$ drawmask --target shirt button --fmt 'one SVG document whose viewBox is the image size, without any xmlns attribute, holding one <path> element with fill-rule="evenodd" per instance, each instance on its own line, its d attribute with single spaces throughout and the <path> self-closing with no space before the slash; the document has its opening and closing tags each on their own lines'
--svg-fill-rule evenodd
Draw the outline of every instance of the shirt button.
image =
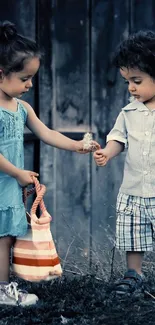
<svg viewBox="0 0 155 325">
<path fill-rule="evenodd" d="M 148 136 L 149 134 L 148 130 L 147 132 L 146 130 L 145 135 Z"/>
<path fill-rule="evenodd" d="M 144 115 L 147 116 L 149 115 L 149 112 L 145 112 Z"/>
<path fill-rule="evenodd" d="M 144 171 L 144 175 L 147 175 L 149 173 L 146 171 Z"/>
<path fill-rule="evenodd" d="M 146 150 L 145 152 L 144 150 L 143 155 L 146 156 L 147 154 Z"/>
</svg>

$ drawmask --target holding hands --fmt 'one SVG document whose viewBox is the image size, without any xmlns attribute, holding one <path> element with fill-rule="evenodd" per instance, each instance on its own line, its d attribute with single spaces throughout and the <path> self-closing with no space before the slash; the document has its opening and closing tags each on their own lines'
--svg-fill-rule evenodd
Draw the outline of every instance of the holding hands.
<svg viewBox="0 0 155 325">
<path fill-rule="evenodd" d="M 112 141 L 109 141 L 104 149 L 100 149 L 95 151 L 94 154 L 94 158 L 98 166 L 105 166 L 110 159 L 116 156 L 121 152 L 124 150 L 124 143 L 119 142 L 114 140 L 110 140 Z"/>
<path fill-rule="evenodd" d="M 84 154 L 86 153 L 93 152 L 96 150 L 100 149 L 100 146 L 96 141 L 92 140 L 89 145 L 89 146 L 86 147 L 85 145 L 85 141 L 83 140 L 79 141 L 78 140 L 76 152 Z"/>
<path fill-rule="evenodd" d="M 100 149 L 95 151 L 93 155 L 96 163 L 98 166 L 105 166 L 109 160 L 110 159 L 107 149 L 106 151 L 106 147 L 105 149 Z"/>
<path fill-rule="evenodd" d="M 76 141 L 76 152 L 81 153 L 86 153 L 93 152 L 99 149 L 100 149 L 100 145 L 95 141 L 93 140 L 92 135 L 92 134 L 88 132 L 86 133 L 85 134 L 83 140 L 79 141 Z"/>
</svg>

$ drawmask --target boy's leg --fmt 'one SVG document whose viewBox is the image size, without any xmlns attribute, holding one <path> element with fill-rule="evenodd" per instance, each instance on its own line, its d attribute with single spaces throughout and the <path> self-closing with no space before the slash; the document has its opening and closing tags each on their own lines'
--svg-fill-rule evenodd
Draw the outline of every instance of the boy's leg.
<svg viewBox="0 0 155 325">
<path fill-rule="evenodd" d="M 131 251 L 127 251 L 126 254 L 127 266 L 127 270 L 124 275 L 123 279 L 116 283 L 115 289 L 117 293 L 122 294 L 134 292 L 137 289 L 141 289 L 143 286 L 142 268 L 142 264 L 143 260 L 144 252 Z"/>
<path fill-rule="evenodd" d="M 131 269 L 135 270 L 140 276 L 142 273 L 142 265 L 144 254 L 144 252 L 139 252 L 135 251 L 137 252 L 127 251 L 129 252 L 126 252 L 127 268 L 127 269 Z"/>
<path fill-rule="evenodd" d="M 137 197 L 132 196 L 121 193 L 119 193 L 117 201 L 117 212 L 116 235 L 116 247 L 121 250 L 125 250 L 126 252 L 127 270 L 124 275 L 124 277 L 117 282 L 114 289 L 117 292 L 121 294 L 134 292 L 134 291 L 143 287 L 142 267 L 142 263 L 145 250 L 149 250 L 152 245 L 152 229 L 150 220 L 149 220 L 147 211 L 145 211 L 145 203 L 143 198 Z"/>
</svg>

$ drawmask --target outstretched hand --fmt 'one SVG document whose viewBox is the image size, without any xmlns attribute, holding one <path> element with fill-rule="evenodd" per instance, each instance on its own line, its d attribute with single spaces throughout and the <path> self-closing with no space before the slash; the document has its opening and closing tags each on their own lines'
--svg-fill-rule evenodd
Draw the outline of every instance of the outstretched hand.
<svg viewBox="0 0 155 325">
<path fill-rule="evenodd" d="M 81 141 L 77 141 L 77 147 L 76 152 L 83 154 L 93 152 L 100 149 L 100 147 L 101 149 L 100 144 L 99 145 L 96 141 L 92 140 L 90 143 L 90 147 L 87 149 L 84 148 L 85 143 L 84 140 L 79 140 Z"/>
</svg>

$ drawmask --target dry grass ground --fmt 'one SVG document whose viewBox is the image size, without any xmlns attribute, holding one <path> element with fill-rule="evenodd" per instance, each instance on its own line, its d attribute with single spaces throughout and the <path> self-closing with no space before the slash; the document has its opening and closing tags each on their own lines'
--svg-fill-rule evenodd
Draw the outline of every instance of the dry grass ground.
<svg viewBox="0 0 155 325">
<path fill-rule="evenodd" d="M 93 276 L 88 275 L 82 276 L 64 276 L 60 279 L 57 279 L 52 282 L 33 284 L 19 280 L 18 280 L 20 287 L 37 294 L 40 300 L 36 306 L 24 308 L 18 307 L 0 307 L 0 325 L 32 325 L 36 324 L 41 325 L 60 325 L 64 324 L 69 325 L 148 325 L 155 325 L 155 283 L 153 273 L 151 272 L 148 277 L 146 283 L 146 289 L 141 293 L 138 292 L 134 295 L 130 297 L 127 296 L 122 299 L 118 298 L 111 292 L 112 282 L 108 283 L 101 279 L 97 279 Z"/>
</svg>

